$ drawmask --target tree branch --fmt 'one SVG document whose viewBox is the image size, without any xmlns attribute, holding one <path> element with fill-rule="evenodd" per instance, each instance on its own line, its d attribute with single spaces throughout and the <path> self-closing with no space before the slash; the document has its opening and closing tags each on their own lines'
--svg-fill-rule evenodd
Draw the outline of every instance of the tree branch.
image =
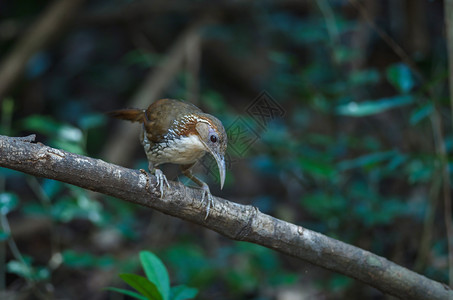
<svg viewBox="0 0 453 300">
<path fill-rule="evenodd" d="M 214 205 L 205 221 L 205 207 L 201 202 L 201 190 L 185 187 L 182 183 L 170 182 L 171 187 L 165 190 L 162 200 L 156 185 L 155 177 L 142 171 L 128 169 L 99 160 L 48 147 L 42 144 L 31 143 L 32 138 L 16 138 L 0 136 L 0 166 L 20 171 L 32 175 L 58 180 L 144 206 L 156 209 L 162 212 L 206 227 L 232 239 L 255 243 L 301 259 L 330 270 L 344 274 L 370 285 L 386 293 L 405 299 L 453 299 L 453 292 L 449 287 L 425 277 L 369 252 L 302 227 L 272 217 L 262 213 L 255 207 L 242 205 L 219 198 L 214 197 Z"/>
</svg>

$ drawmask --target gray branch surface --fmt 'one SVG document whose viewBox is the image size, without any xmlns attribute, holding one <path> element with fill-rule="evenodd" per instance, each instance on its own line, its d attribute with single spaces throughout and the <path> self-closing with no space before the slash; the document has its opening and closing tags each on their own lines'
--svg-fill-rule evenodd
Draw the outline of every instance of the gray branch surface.
<svg viewBox="0 0 453 300">
<path fill-rule="evenodd" d="M 155 209 L 167 214 L 201 225 L 232 239 L 255 243 L 301 259 L 324 268 L 341 273 L 370 285 L 386 293 L 405 299 L 453 299 L 453 291 L 447 286 L 411 271 L 377 255 L 310 230 L 275 218 L 262 213 L 255 207 L 242 205 L 220 198 L 214 197 L 214 205 L 211 209 L 209 217 L 205 220 L 205 204 L 201 204 L 201 190 L 186 187 L 180 183 L 170 181 L 171 187 L 164 190 L 164 196 L 161 200 L 155 177 L 144 172 L 125 168 L 99 160 L 75 154 L 46 146 L 40 143 L 33 143 L 34 136 L 19 138 L 0 136 L 0 166 L 20 171 L 32 175 L 61 181 L 137 204 Z"/>
</svg>

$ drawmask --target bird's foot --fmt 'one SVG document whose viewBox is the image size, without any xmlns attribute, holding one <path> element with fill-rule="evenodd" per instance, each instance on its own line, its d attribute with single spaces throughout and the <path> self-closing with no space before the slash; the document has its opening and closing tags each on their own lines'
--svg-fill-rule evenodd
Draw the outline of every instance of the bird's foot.
<svg viewBox="0 0 453 300">
<path fill-rule="evenodd" d="M 154 175 L 156 176 L 157 182 L 157 188 L 158 186 L 160 191 L 161 197 L 162 198 L 164 194 L 163 192 L 164 184 L 165 183 L 169 189 L 170 186 L 168 182 L 166 177 L 160 169 L 154 169 Z"/>
<path fill-rule="evenodd" d="M 213 197 L 207 184 L 203 182 L 202 185 L 201 189 L 203 190 L 202 198 L 201 200 L 203 204 L 206 197 L 207 199 L 207 206 L 205 220 L 206 220 L 209 214 L 211 205 L 213 208 L 214 206 L 214 204 Z"/>
</svg>

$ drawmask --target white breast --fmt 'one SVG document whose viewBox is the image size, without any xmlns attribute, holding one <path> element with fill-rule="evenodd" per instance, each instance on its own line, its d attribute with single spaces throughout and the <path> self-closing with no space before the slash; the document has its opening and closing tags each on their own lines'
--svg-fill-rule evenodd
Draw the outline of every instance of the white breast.
<svg viewBox="0 0 453 300">
<path fill-rule="evenodd" d="M 148 152 L 145 146 L 145 151 L 147 154 L 149 162 L 150 160 L 156 166 L 160 164 L 168 163 L 181 164 L 190 164 L 194 163 L 199 159 L 206 153 L 206 149 L 204 145 L 200 140 L 198 136 L 194 135 L 189 135 L 189 136 L 178 138 L 180 139 L 172 139 L 167 142 L 163 143 L 155 144 L 152 148 L 152 150 Z"/>
</svg>

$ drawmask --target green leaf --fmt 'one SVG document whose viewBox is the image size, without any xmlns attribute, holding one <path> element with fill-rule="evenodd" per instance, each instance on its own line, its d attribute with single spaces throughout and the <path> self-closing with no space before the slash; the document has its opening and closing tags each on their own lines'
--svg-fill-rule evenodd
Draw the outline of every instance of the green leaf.
<svg viewBox="0 0 453 300">
<path fill-rule="evenodd" d="M 348 170 L 354 168 L 361 167 L 365 167 L 373 165 L 391 159 L 399 154 L 397 151 L 391 150 L 392 151 L 379 152 L 363 155 L 359 157 L 354 159 L 346 160 L 342 161 L 337 164 L 337 168 L 342 171 Z"/>
<path fill-rule="evenodd" d="M 24 129 L 27 129 L 31 131 L 36 131 L 45 135 L 53 135 L 57 133 L 58 131 L 63 125 L 52 118 L 48 116 L 36 115 L 31 115 L 23 120 L 23 125 Z"/>
<path fill-rule="evenodd" d="M 84 253 L 84 252 L 79 253 L 73 250 L 66 250 L 62 252 L 63 262 L 66 266 L 74 268 L 87 268 L 95 266 L 95 257 L 92 255 L 88 253 Z"/>
<path fill-rule="evenodd" d="M 163 298 L 160 292 L 155 284 L 151 282 L 146 278 L 145 277 L 134 274 L 124 273 L 125 274 L 120 274 L 119 277 L 125 281 L 128 284 L 135 289 L 149 300 L 162 300 Z"/>
<path fill-rule="evenodd" d="M 358 70 L 351 72 L 349 77 L 349 81 L 351 84 L 358 85 L 373 84 L 379 82 L 380 78 L 379 72 L 375 69 L 370 69 L 366 70 Z"/>
<path fill-rule="evenodd" d="M 422 106 L 422 107 L 415 109 L 412 113 L 410 117 L 410 124 L 413 125 L 417 124 L 418 123 L 422 120 L 427 117 L 431 114 L 433 110 L 433 106 L 432 103 L 427 103 L 427 104 Z"/>
<path fill-rule="evenodd" d="M 331 291 L 339 292 L 344 290 L 353 283 L 353 280 L 351 278 L 341 275 L 335 275 L 329 280 L 328 281 L 328 286 Z"/>
<path fill-rule="evenodd" d="M 400 167 L 408 160 L 408 156 L 404 154 L 397 152 L 394 157 L 391 158 L 386 167 L 388 170 L 392 172 L 396 170 Z"/>
<path fill-rule="evenodd" d="M 13 193 L 5 192 L 0 194 L 0 212 L 1 214 L 6 215 L 17 207 L 19 201 L 17 196 Z"/>
<path fill-rule="evenodd" d="M 31 266 L 30 266 L 27 264 L 25 264 L 20 261 L 14 260 L 12 260 L 7 263 L 7 271 L 11 273 L 13 273 L 24 278 L 31 278 L 32 276 L 32 271 Z"/>
<path fill-rule="evenodd" d="M 178 285 L 180 286 L 175 286 L 171 288 L 170 295 L 170 300 L 180 300 L 191 299 L 195 297 L 197 295 L 198 291 L 197 289 L 188 287 L 184 285 Z"/>
<path fill-rule="evenodd" d="M 336 113 L 340 115 L 355 117 L 360 117 L 372 115 L 384 112 L 384 111 L 398 107 L 410 104 L 414 102 L 414 97 L 407 95 L 402 96 L 398 96 L 387 98 L 383 98 L 376 100 L 370 101 L 366 101 L 358 103 L 353 101 L 346 104 L 340 105 L 336 108 Z"/>
<path fill-rule="evenodd" d="M 50 278 L 50 272 L 48 268 L 46 267 L 37 267 L 35 270 L 34 268 L 33 277 L 36 280 L 46 280 Z"/>
<path fill-rule="evenodd" d="M 335 168 L 334 167 L 331 163 L 320 160 L 321 159 L 304 158 L 300 157 L 302 158 L 299 158 L 299 163 L 302 169 L 307 172 L 313 175 L 322 177 L 323 178 L 328 178 L 332 176 L 335 172 Z"/>
<path fill-rule="evenodd" d="M 85 153 L 82 146 L 79 144 L 63 140 L 56 139 L 51 142 L 51 146 L 57 148 L 62 149 L 66 151 L 82 155 L 86 154 Z"/>
<path fill-rule="evenodd" d="M 49 179 L 44 179 L 42 182 L 42 187 L 45 193 L 48 197 L 50 199 L 51 199 L 57 195 L 62 189 L 63 187 L 63 183 L 55 180 Z"/>
<path fill-rule="evenodd" d="M 339 215 L 343 211 L 348 208 L 348 202 L 340 195 L 331 195 L 327 193 L 323 192 L 316 192 L 303 196 L 302 201 L 303 207 L 309 211 L 312 214 L 322 219 L 332 219 Z"/>
<path fill-rule="evenodd" d="M 106 255 L 96 256 L 86 252 L 77 252 L 69 249 L 62 252 L 63 262 L 66 266 L 77 269 L 93 268 L 108 269 L 112 267 L 115 263 L 114 259 L 110 255 Z"/>
<path fill-rule="evenodd" d="M 15 260 L 12 260 L 8 262 L 7 267 L 7 271 L 11 273 L 13 273 L 24 278 L 32 279 L 37 280 L 43 280 L 48 279 L 50 275 L 50 271 L 45 267 L 41 267 L 33 268 L 29 262 L 28 261 L 24 262 Z"/>
<path fill-rule="evenodd" d="M 135 292 L 123 289 L 112 287 L 107 287 L 105 290 L 113 291 L 119 293 L 132 297 L 137 299 L 144 300 L 148 300 L 148 298 L 139 294 Z"/>
<path fill-rule="evenodd" d="M 409 177 L 409 183 L 413 184 L 416 183 L 426 183 L 430 181 L 433 177 L 435 173 L 435 169 L 434 161 L 430 159 L 423 159 L 415 158 L 408 162 L 406 166 L 406 171 Z"/>
<path fill-rule="evenodd" d="M 388 67 L 386 72 L 388 81 L 396 88 L 403 93 L 408 93 L 415 85 L 414 78 L 410 69 L 408 66 L 402 63 L 398 63 Z"/>
<path fill-rule="evenodd" d="M 168 271 L 162 262 L 157 256 L 152 253 L 148 251 L 140 251 L 140 259 L 142 266 L 149 281 L 155 284 L 159 290 L 164 300 L 169 300 L 169 295 L 170 287 Z"/>
<path fill-rule="evenodd" d="M 36 131 L 45 135 L 50 136 L 64 142 L 71 143 L 79 143 L 83 141 L 83 135 L 82 131 L 78 128 L 68 124 L 62 123 L 57 121 L 53 118 L 49 116 L 36 115 L 32 115 L 23 120 L 23 128 L 32 131 Z"/>
</svg>

